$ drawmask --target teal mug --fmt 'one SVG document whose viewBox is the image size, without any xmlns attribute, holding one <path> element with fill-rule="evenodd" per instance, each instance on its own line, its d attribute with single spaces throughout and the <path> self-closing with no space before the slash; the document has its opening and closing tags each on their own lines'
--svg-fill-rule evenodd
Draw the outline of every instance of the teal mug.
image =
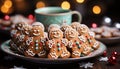
<svg viewBox="0 0 120 69">
<path fill-rule="evenodd" d="M 81 14 L 77 11 L 74 11 L 63 9 L 60 7 L 45 7 L 41 8 L 35 9 L 35 15 L 36 21 L 43 23 L 43 24 L 45 27 L 46 30 L 48 28 L 50 24 L 55 24 L 62 25 L 63 23 L 64 22 L 68 24 L 69 26 L 72 22 L 72 15 L 74 14 L 78 15 L 78 21 L 76 21 L 81 23 L 82 19 L 82 18 Z"/>
</svg>

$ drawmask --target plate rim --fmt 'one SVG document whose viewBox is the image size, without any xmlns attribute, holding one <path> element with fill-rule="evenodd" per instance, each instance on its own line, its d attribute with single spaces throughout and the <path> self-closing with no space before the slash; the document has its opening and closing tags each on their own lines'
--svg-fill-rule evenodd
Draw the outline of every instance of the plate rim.
<svg viewBox="0 0 120 69">
<path fill-rule="evenodd" d="M 120 37 L 114 37 L 110 38 L 94 38 L 97 40 L 103 43 L 108 44 L 112 44 L 120 42 Z"/>
<path fill-rule="evenodd" d="M 94 39 L 105 40 L 111 40 L 116 39 L 120 39 L 120 37 L 112 37 L 108 38 L 96 38 Z"/>
</svg>

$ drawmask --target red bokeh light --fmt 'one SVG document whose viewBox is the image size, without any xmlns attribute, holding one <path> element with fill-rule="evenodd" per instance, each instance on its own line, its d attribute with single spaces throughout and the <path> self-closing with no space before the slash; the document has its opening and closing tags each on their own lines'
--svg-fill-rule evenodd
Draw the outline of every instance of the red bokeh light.
<svg viewBox="0 0 120 69">
<path fill-rule="evenodd" d="M 29 19 L 34 20 L 34 16 L 31 14 L 29 14 L 28 17 Z"/>
<path fill-rule="evenodd" d="M 5 15 L 4 19 L 6 20 L 10 20 L 10 16 L 9 15 Z"/>
<path fill-rule="evenodd" d="M 97 24 L 96 23 L 92 23 L 92 28 L 97 28 Z"/>
</svg>

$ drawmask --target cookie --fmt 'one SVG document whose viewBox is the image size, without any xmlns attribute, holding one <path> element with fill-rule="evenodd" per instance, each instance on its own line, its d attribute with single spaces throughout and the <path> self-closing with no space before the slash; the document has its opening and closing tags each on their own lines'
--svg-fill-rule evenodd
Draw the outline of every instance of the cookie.
<svg viewBox="0 0 120 69">
<path fill-rule="evenodd" d="M 102 38 L 101 34 L 97 34 L 96 33 L 95 38 L 99 39 Z"/>
<path fill-rule="evenodd" d="M 91 46 L 93 50 L 99 48 L 100 43 L 99 42 L 95 40 L 94 36 L 91 34 L 93 34 L 90 30 L 87 35 L 86 33 L 86 35 L 87 41 L 90 46 Z"/>
<path fill-rule="evenodd" d="M 65 32 L 65 38 L 67 38 L 69 40 L 68 45 L 69 50 L 70 48 L 71 53 L 71 57 L 74 58 L 79 58 L 80 57 L 83 50 L 83 44 L 85 43 L 81 42 L 81 41 L 78 36 L 78 32 L 74 29 L 70 28 L 72 29 L 67 29 Z"/>
<path fill-rule="evenodd" d="M 59 28 L 61 27 L 57 24 L 50 24 L 48 28 L 48 32 L 53 28 Z"/>
<path fill-rule="evenodd" d="M 77 31 L 77 29 L 80 25 L 80 23 L 78 22 L 72 22 L 70 26 L 74 29 L 76 29 Z"/>
<path fill-rule="evenodd" d="M 43 30 L 44 32 L 45 29 L 43 24 L 39 22 L 35 22 L 31 25 L 34 26 L 40 26 Z"/>
<path fill-rule="evenodd" d="M 26 25 L 23 27 L 22 34 L 18 36 L 18 43 L 19 47 L 18 47 L 20 52 L 24 53 L 24 52 L 27 48 L 29 46 L 26 45 L 26 41 L 30 36 L 30 31 L 32 28 L 32 26 L 28 25 Z"/>
<path fill-rule="evenodd" d="M 111 28 L 107 26 L 101 26 L 100 28 L 104 30 L 102 31 L 109 31 L 110 33 Z"/>
<path fill-rule="evenodd" d="M 20 36 L 21 32 L 14 28 L 13 27 L 10 31 L 10 36 L 12 37 L 13 41 L 17 41 L 16 40 L 19 34 Z"/>
<path fill-rule="evenodd" d="M 111 27 L 110 30 L 110 32 L 113 32 L 111 33 L 115 32 L 119 32 L 119 29 L 115 27 Z"/>
<path fill-rule="evenodd" d="M 33 26 L 30 32 L 30 37 L 26 40 L 26 44 L 28 47 L 28 49 L 24 52 L 25 56 L 27 56 L 32 57 L 37 56 L 41 58 L 42 57 L 46 57 L 46 50 L 44 48 L 45 45 L 44 32 L 42 28 L 40 26 L 36 25 L 37 26 Z"/>
<path fill-rule="evenodd" d="M 39 22 L 35 22 L 31 25 L 34 26 L 40 26 L 43 30 L 44 31 L 45 31 L 45 28 L 43 24 Z M 45 32 L 44 33 L 44 38 L 48 38 L 48 34 L 49 33 Z"/>
<path fill-rule="evenodd" d="M 66 29 L 72 28 L 70 25 L 66 24 L 62 24 L 60 28 L 64 33 Z"/>
<path fill-rule="evenodd" d="M 69 26 L 71 25 L 66 24 L 62 24 L 60 29 L 61 29 L 63 33 L 63 37 L 65 37 L 65 30 L 73 27 Z"/>
<path fill-rule="evenodd" d="M 1 26 L 2 25 L 4 27 L 10 27 L 12 24 L 13 23 L 9 20 L 2 20 Z"/>
<path fill-rule="evenodd" d="M 25 25 L 28 25 L 25 23 L 21 22 L 14 25 L 16 26 L 12 28 L 11 31 L 11 37 L 14 38 L 18 37 L 18 35 L 22 34 L 22 31 Z"/>
<path fill-rule="evenodd" d="M 68 40 L 64 38 L 63 37 L 63 33 L 59 28 L 55 28 L 55 27 L 51 29 L 50 30 L 49 35 L 50 41 L 49 39 L 46 43 L 47 48 L 49 49 L 48 58 L 52 59 L 63 58 L 69 58 L 70 57 L 70 53 L 67 49 L 66 47 L 68 43 Z"/>
<path fill-rule="evenodd" d="M 101 28 L 91 28 L 89 29 L 97 34 L 101 34 L 104 30 Z"/>
<path fill-rule="evenodd" d="M 86 45 L 88 44 L 84 44 L 83 46 L 83 50 L 81 56 L 83 57 L 88 55 L 92 52 L 92 48 L 89 46 Z"/>
<path fill-rule="evenodd" d="M 58 39 L 58 40 L 63 38 L 63 32 L 59 29 L 61 28 L 52 27 L 49 32 L 49 39 Z"/>
<path fill-rule="evenodd" d="M 23 26 L 22 34 L 27 35 L 25 36 L 30 36 L 30 32 L 32 28 L 32 26 L 27 24 L 28 25 Z"/>
<path fill-rule="evenodd" d="M 95 38 L 95 33 L 93 31 L 89 31 L 88 33 L 91 37 Z"/>
<path fill-rule="evenodd" d="M 99 41 L 95 41 L 92 47 L 93 48 L 96 50 L 100 47 L 100 42 Z"/>
<path fill-rule="evenodd" d="M 70 57 L 70 53 L 67 49 L 66 47 L 67 43 L 67 40 L 65 39 L 63 39 L 59 41 L 57 39 L 57 41 L 53 39 L 51 40 L 49 40 L 47 46 L 48 44 L 49 49 L 48 58 L 52 59 L 65 58 L 69 58 Z"/>
<path fill-rule="evenodd" d="M 83 50 L 81 56 L 86 56 L 89 55 L 89 53 L 91 53 L 92 52 L 92 47 L 90 45 L 88 41 L 88 39 L 87 36 L 85 34 L 78 37 L 80 41 L 83 46 L 82 46 L 83 47 Z M 86 33 L 87 34 L 87 33 Z"/>
<path fill-rule="evenodd" d="M 22 31 L 24 26 L 28 24 L 24 22 L 20 22 L 16 24 L 15 25 L 15 29 L 16 29 L 21 32 Z"/>
<path fill-rule="evenodd" d="M 120 37 L 120 32 L 117 31 L 111 34 L 113 35 L 111 36 L 116 37 Z"/>
<path fill-rule="evenodd" d="M 28 24 L 24 23 L 19 23 L 15 25 L 15 27 L 11 29 L 10 33 L 12 38 L 11 40 L 16 44 L 17 44 L 18 48 L 19 46 L 19 42 L 23 40 L 21 38 L 25 37 L 24 36 L 22 32 L 24 26 Z M 22 36 L 21 37 L 21 35 L 22 35 Z M 19 38 L 20 38 L 20 39 L 19 40 Z"/>
<path fill-rule="evenodd" d="M 108 31 L 104 31 L 106 32 L 102 32 L 101 34 L 103 38 L 108 38 L 112 37 L 112 33 Z"/>
<path fill-rule="evenodd" d="M 80 36 L 81 35 L 86 34 L 89 30 L 89 28 L 84 24 L 80 24 L 80 25 L 77 29 L 77 30 Z"/>
</svg>

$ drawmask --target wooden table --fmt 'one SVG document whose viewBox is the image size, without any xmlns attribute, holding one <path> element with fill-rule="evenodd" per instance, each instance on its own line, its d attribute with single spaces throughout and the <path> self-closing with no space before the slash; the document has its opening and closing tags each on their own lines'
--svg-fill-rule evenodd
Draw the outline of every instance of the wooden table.
<svg viewBox="0 0 120 69">
<path fill-rule="evenodd" d="M 82 67 L 80 67 L 80 64 L 83 62 L 89 62 L 94 63 L 93 68 L 86 68 L 89 69 L 120 69 L 120 57 L 117 58 L 117 60 L 116 64 L 112 65 L 107 62 L 103 61 L 101 61 L 97 60 L 101 57 L 102 57 L 102 55 L 92 58 L 82 61 L 78 63 L 66 64 L 62 64 L 56 65 L 58 64 L 52 64 L 48 65 L 47 63 L 47 65 L 41 64 L 39 64 L 31 62 L 17 58 L 14 57 L 7 54 L 0 50 L 0 69 L 6 69 L 15 68 L 15 65 L 17 67 L 21 67 L 21 66 L 28 69 L 63 69 L 61 68 L 66 69 L 85 69 Z M 114 43 L 116 44 L 106 45 L 107 47 L 107 57 L 111 57 L 110 56 L 113 51 L 115 51 L 119 53 L 120 53 L 120 43 Z M 6 40 L 4 40 L 0 39 L 0 44 Z"/>
</svg>

